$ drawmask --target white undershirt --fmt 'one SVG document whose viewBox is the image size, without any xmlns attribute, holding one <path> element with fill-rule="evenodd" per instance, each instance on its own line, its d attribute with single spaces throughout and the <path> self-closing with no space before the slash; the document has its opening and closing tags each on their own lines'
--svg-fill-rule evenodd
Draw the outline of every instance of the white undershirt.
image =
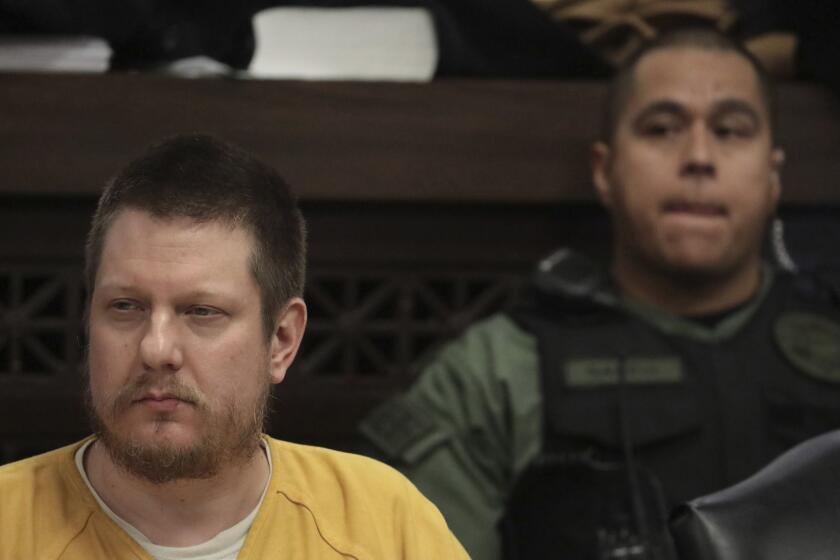
<svg viewBox="0 0 840 560">
<path fill-rule="evenodd" d="M 92 486 L 85 471 L 83 459 L 86 450 L 94 440 L 93 439 L 84 444 L 75 454 L 75 462 L 80 474 L 103 511 L 118 525 L 123 529 L 143 548 L 153 557 L 157 560 L 235 560 L 244 543 L 246 537 L 261 504 L 268 486 L 268 481 L 258 504 L 246 517 L 231 527 L 222 531 L 206 542 L 196 545 L 184 547 L 171 547 L 157 545 L 153 543 L 137 529 L 114 513 L 103 501 Z M 265 443 L 261 441 L 261 445 L 269 464 L 269 481 L 271 477 L 272 467 L 271 458 L 265 447 Z"/>
</svg>

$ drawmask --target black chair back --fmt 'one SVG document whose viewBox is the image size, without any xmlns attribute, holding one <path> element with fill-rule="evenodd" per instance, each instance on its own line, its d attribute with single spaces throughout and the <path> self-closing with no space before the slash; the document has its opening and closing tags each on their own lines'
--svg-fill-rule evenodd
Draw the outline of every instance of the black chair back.
<svg viewBox="0 0 840 560">
<path fill-rule="evenodd" d="M 783 454 L 753 476 L 727 489 L 696 499 L 677 508 L 671 518 L 670 529 L 680 560 L 840 560 L 840 431 L 834 431 L 802 443 Z"/>
</svg>

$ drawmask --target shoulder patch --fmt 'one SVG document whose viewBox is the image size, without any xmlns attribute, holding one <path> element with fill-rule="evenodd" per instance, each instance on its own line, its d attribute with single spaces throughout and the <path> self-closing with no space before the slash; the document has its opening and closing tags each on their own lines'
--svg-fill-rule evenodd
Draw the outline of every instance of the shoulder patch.
<svg viewBox="0 0 840 560">
<path fill-rule="evenodd" d="M 810 313 L 798 312 L 788 312 L 781 315 L 776 321 L 774 327 L 774 336 L 783 355 L 800 371 L 818 379 L 840 384 L 840 324 L 822 316 Z"/>
<path fill-rule="evenodd" d="M 405 398 L 400 397 L 389 400 L 373 410 L 361 425 L 360 429 L 364 436 L 388 455 L 392 459 L 400 459 L 410 464 L 416 461 L 430 449 L 447 437 L 421 406 Z"/>
</svg>

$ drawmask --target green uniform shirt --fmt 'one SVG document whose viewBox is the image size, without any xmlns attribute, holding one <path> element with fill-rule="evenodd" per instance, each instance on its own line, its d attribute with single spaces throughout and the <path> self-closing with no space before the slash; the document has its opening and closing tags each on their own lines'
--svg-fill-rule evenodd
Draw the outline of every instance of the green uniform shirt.
<svg viewBox="0 0 840 560">
<path fill-rule="evenodd" d="M 444 514 L 451 528 L 474 559 L 491 560 L 501 557 L 500 541 L 495 528 L 504 510 L 506 496 L 517 476 L 537 455 L 541 449 L 542 409 L 536 340 L 505 315 L 497 315 L 470 328 L 467 333 L 444 349 L 406 394 L 380 408 L 362 424 L 362 432 L 399 462 L 398 466 Z"/>
<path fill-rule="evenodd" d="M 361 426 L 362 433 L 420 488 L 442 511 L 450 527 L 473 557 L 479 560 L 501 559 L 501 544 L 497 526 L 505 510 L 506 500 L 518 477 L 541 452 L 543 441 L 543 403 L 537 338 L 525 331 L 507 315 L 499 314 L 476 324 L 458 339 L 446 346 L 406 393 L 388 402 L 370 415 Z M 629 313 L 652 326 L 666 338 L 673 337 L 712 344 L 733 336 L 744 328 L 765 300 L 775 275 L 767 268 L 759 292 L 751 301 L 710 327 L 627 302 L 617 303 Z M 821 363 L 813 357 L 826 356 L 828 364 L 840 365 L 840 357 L 826 350 L 840 348 L 840 335 L 829 328 L 816 328 L 824 336 L 816 337 L 797 327 L 804 334 L 790 346 L 801 349 L 803 344 L 812 367 Z M 831 385 L 837 386 L 840 376 L 834 375 Z M 831 339 L 827 346 L 820 338 Z M 811 326 L 820 325 L 809 319 Z"/>
</svg>

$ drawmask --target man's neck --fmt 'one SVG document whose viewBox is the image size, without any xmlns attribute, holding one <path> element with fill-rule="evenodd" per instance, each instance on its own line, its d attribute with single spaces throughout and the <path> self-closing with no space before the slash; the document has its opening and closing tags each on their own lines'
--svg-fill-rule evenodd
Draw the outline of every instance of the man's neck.
<svg viewBox="0 0 840 560">
<path fill-rule="evenodd" d="M 758 258 L 755 262 L 724 275 L 704 277 L 700 275 L 663 273 L 643 267 L 631 266 L 618 260 L 614 262 L 612 272 L 621 294 L 625 298 L 661 309 L 675 315 L 684 316 L 697 316 L 711 314 L 736 307 L 751 298 L 758 290 L 761 280 L 761 262 Z"/>
<path fill-rule="evenodd" d="M 263 450 L 258 447 L 249 461 L 226 467 L 216 477 L 200 480 L 184 480 L 158 484 L 134 476 L 113 462 L 109 453 L 100 441 L 95 441 L 88 450 L 84 459 L 85 470 L 93 488 L 114 513 L 133 526 L 155 544 L 176 547 L 197 545 L 206 541 L 245 518 L 258 505 L 269 476 L 269 466 Z"/>
</svg>

